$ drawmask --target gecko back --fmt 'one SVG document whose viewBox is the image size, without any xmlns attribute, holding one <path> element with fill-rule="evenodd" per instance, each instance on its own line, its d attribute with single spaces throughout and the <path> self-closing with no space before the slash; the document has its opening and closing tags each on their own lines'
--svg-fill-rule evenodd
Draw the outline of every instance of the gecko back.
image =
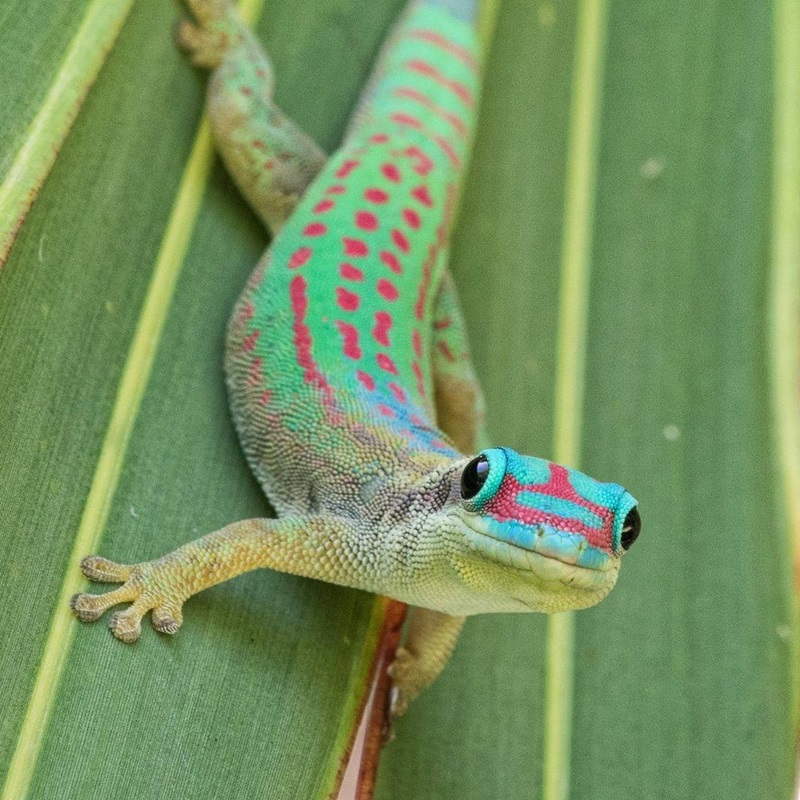
<svg viewBox="0 0 800 800">
<path fill-rule="evenodd" d="M 248 460 L 274 504 L 283 513 L 307 511 L 333 503 L 337 508 L 359 500 L 362 489 L 396 472 L 423 473 L 457 453 L 435 425 L 431 358 L 433 302 L 442 276 L 455 203 L 468 152 L 477 103 L 479 70 L 474 3 L 412 2 L 387 41 L 356 110 L 341 149 L 329 159 L 274 242 L 241 297 L 231 323 L 227 362 L 232 409 Z"/>
</svg>

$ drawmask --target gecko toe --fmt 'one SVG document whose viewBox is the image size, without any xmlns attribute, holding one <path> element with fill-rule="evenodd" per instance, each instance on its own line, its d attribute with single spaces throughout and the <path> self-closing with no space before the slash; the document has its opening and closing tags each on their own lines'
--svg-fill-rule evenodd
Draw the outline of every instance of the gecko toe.
<svg viewBox="0 0 800 800">
<path fill-rule="evenodd" d="M 139 639 L 141 632 L 141 616 L 136 613 L 132 613 L 133 607 L 131 609 L 113 614 L 109 621 L 109 627 L 113 635 L 118 639 L 127 643 L 132 643 Z"/>
<path fill-rule="evenodd" d="M 157 631 L 167 634 L 173 634 L 177 632 L 181 626 L 183 621 L 181 609 L 176 606 L 165 606 L 156 607 L 152 612 L 151 621 L 153 626 Z"/>
<path fill-rule="evenodd" d="M 98 582 L 125 582 L 130 578 L 132 571 L 132 566 L 117 563 L 96 555 L 90 555 L 82 559 L 80 563 L 80 568 L 85 577 Z"/>
</svg>

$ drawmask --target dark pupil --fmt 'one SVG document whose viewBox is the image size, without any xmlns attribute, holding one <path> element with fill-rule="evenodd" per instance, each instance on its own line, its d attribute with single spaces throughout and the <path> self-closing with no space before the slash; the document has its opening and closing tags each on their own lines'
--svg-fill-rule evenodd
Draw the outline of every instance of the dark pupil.
<svg viewBox="0 0 800 800">
<path fill-rule="evenodd" d="M 628 512 L 623 525 L 621 537 L 621 545 L 624 550 L 628 550 L 638 537 L 641 530 L 641 520 L 636 506 Z"/>
<path fill-rule="evenodd" d="M 462 473 L 461 480 L 461 495 L 463 499 L 471 499 L 477 494 L 485 482 L 489 472 L 489 464 L 487 458 L 482 455 L 469 462 Z"/>
</svg>

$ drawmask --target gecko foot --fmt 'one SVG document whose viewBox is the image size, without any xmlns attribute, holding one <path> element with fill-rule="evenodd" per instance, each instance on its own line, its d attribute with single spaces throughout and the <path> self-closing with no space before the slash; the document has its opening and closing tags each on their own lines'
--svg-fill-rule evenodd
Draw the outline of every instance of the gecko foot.
<svg viewBox="0 0 800 800">
<path fill-rule="evenodd" d="M 410 701 L 419 693 L 415 679 L 416 661 L 409 651 L 402 647 L 398 647 L 395 654 L 395 658 L 389 668 L 389 673 L 392 678 L 393 685 L 390 695 L 390 716 L 392 721 L 397 719 L 406 712 Z"/>
<path fill-rule="evenodd" d="M 243 41 L 241 30 L 243 26 L 237 17 L 235 9 L 225 0 L 185 0 L 185 4 L 190 10 L 196 22 L 186 19 L 179 20 L 175 27 L 175 37 L 179 46 L 189 54 L 193 64 L 200 67 L 213 68 L 221 63 L 226 51 Z"/>
<path fill-rule="evenodd" d="M 165 558 L 133 565 L 118 564 L 98 556 L 88 556 L 81 561 L 81 569 L 84 575 L 91 580 L 103 582 L 123 582 L 122 586 L 103 594 L 78 593 L 71 598 L 70 605 L 77 617 L 84 622 L 96 621 L 110 608 L 121 603 L 131 602 L 131 607 L 112 615 L 109 626 L 114 636 L 124 642 L 135 642 L 141 634 L 141 620 L 148 611 L 152 611 L 151 621 L 156 630 L 170 634 L 177 632 L 182 623 L 182 603 L 185 598 L 176 589 L 175 565 Z"/>
</svg>

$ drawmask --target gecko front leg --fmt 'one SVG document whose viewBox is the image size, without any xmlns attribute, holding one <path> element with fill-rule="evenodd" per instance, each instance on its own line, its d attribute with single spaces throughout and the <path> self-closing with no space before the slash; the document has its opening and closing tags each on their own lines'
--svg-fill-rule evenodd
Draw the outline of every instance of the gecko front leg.
<svg viewBox="0 0 800 800">
<path fill-rule="evenodd" d="M 109 624 L 113 635 L 125 642 L 133 642 L 140 637 L 142 617 L 151 610 L 153 626 L 162 633 L 174 634 L 182 625 L 182 608 L 185 601 L 198 592 L 253 569 L 267 568 L 328 581 L 346 583 L 352 578 L 352 543 L 358 536 L 351 522 L 332 515 L 321 514 L 277 519 L 254 519 L 238 522 L 189 543 L 158 559 L 131 565 L 119 564 L 95 555 L 82 559 L 81 568 L 87 579 L 103 582 L 121 582 L 123 586 L 104 594 L 76 594 L 71 601 L 71 608 L 83 622 L 98 620 L 106 610 L 121 603 L 131 603 L 130 607 L 113 615 Z"/>
</svg>

